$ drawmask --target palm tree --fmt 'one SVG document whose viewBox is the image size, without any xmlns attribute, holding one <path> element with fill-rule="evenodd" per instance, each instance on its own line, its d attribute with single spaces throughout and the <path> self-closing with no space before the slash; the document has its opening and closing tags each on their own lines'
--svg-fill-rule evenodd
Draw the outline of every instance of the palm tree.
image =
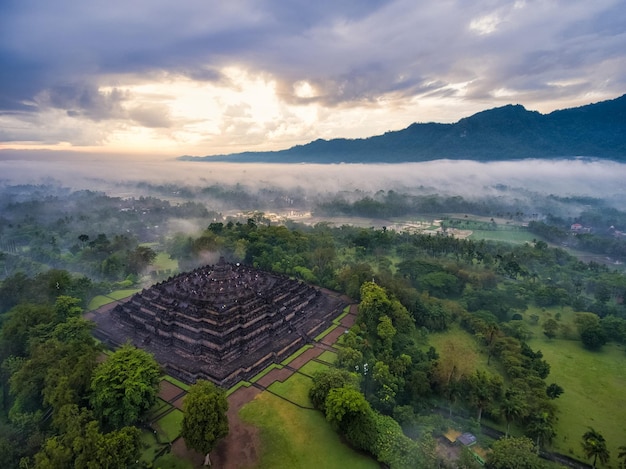
<svg viewBox="0 0 626 469">
<path fill-rule="evenodd" d="M 583 436 L 582 446 L 585 453 L 588 458 L 593 458 L 592 465 L 595 469 L 598 458 L 604 465 L 608 462 L 610 453 L 606 447 L 606 441 L 602 435 L 591 427 L 587 427 L 590 429 Z"/>
<path fill-rule="evenodd" d="M 506 429 L 505 438 L 508 438 L 509 434 L 510 423 L 526 415 L 526 405 L 520 394 L 514 390 L 510 389 L 505 392 L 504 398 L 500 405 L 499 409 L 501 414 L 505 419 L 507 424 Z"/>
</svg>

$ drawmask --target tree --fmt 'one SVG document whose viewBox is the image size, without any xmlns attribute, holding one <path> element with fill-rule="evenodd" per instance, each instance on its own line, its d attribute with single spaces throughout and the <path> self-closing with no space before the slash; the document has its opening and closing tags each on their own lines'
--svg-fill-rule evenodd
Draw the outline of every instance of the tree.
<svg viewBox="0 0 626 469">
<path fill-rule="evenodd" d="M 610 454 L 606 446 L 606 441 L 602 435 L 591 427 L 587 427 L 590 429 L 582 435 L 582 444 L 583 450 L 588 458 L 593 458 L 592 465 L 595 469 L 598 458 L 604 465 L 608 462 Z"/>
<path fill-rule="evenodd" d="M 313 377 L 313 384 L 309 391 L 309 396 L 315 408 L 320 410 L 326 412 L 325 402 L 330 390 L 336 388 L 341 388 L 345 386 L 358 389 L 358 379 L 356 375 L 345 370 L 334 368 L 316 372 Z"/>
<path fill-rule="evenodd" d="M 553 318 L 549 318 L 544 322 L 543 327 L 543 331 L 546 336 L 550 339 L 551 339 L 555 338 L 559 329 L 559 325 L 557 321 Z"/>
<path fill-rule="evenodd" d="M 218 440 L 226 436 L 229 432 L 227 415 L 228 405 L 224 391 L 219 388 L 209 381 L 199 380 L 190 389 L 184 401 L 184 415 L 181 433 L 187 447 L 206 455 L 205 464 L 210 464 L 209 454 L 213 449 Z"/>
<path fill-rule="evenodd" d="M 158 390 L 158 385 L 161 373 L 159 366 L 152 355 L 127 343 L 115 352 L 95 369 L 91 382 L 91 394 L 90 401 L 96 415 L 104 425 L 113 428 L 118 428 L 136 423 L 142 415 L 146 411 L 154 404 Z"/>
<path fill-rule="evenodd" d="M 492 450 L 487 457 L 485 467 L 488 469 L 541 469 L 545 467 L 544 464 L 536 453 L 533 442 L 528 437 L 520 437 L 516 438 L 506 438 L 498 440 L 492 445 Z"/>
<path fill-rule="evenodd" d="M 558 398 L 561 394 L 563 394 L 564 390 L 562 387 L 555 383 L 551 383 L 546 389 L 546 394 L 550 399 L 554 399 Z"/>
<path fill-rule="evenodd" d="M 591 350 L 599 350 L 602 346 L 606 344 L 607 340 L 606 336 L 603 331 L 601 327 L 598 325 L 583 330 L 580 335 L 581 341 L 585 347 Z"/>
<path fill-rule="evenodd" d="M 478 370 L 467 379 L 470 404 L 477 409 L 477 421 L 480 423 L 483 410 L 501 397 L 503 382 L 501 376 L 488 373 L 488 372 Z"/>
<path fill-rule="evenodd" d="M 35 469 L 41 469 L 74 467 L 90 469 L 94 468 L 120 469 L 132 466 L 138 460 L 140 445 L 140 430 L 135 427 L 125 427 L 109 433 L 101 433 L 95 420 L 89 420 L 89 414 L 83 410 L 79 412 L 76 406 L 68 406 L 74 409 L 70 412 L 78 417 L 81 424 L 75 423 L 72 428 L 58 436 L 54 436 L 47 439 L 41 449 L 35 456 Z"/>
<path fill-rule="evenodd" d="M 507 423 L 505 437 L 509 436 L 510 423 L 523 417 L 527 411 L 527 407 L 522 394 L 514 389 L 510 389 L 505 392 L 504 398 L 501 403 L 499 409 L 500 413 L 505 419 Z"/>
<path fill-rule="evenodd" d="M 334 388 L 330 390 L 326 399 L 326 419 L 332 424 L 344 430 L 348 421 L 359 414 L 364 414 L 372 411 L 370 406 L 361 392 L 351 387 L 342 387 L 340 388 Z"/>
</svg>

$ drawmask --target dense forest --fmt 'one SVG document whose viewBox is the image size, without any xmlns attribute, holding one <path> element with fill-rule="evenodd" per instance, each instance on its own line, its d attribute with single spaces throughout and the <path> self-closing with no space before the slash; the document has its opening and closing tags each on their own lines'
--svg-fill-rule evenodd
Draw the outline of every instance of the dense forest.
<svg viewBox="0 0 626 469">
<path fill-rule="evenodd" d="M 626 344 L 626 276 L 611 263 L 586 262 L 568 252 L 572 247 L 622 261 L 626 255 L 620 228 L 626 225 L 626 214 L 595 200 L 544 200 L 541 210 L 500 201 L 493 203 L 437 195 L 417 196 L 390 191 L 371 194 L 332 194 L 312 202 L 316 213 L 377 217 L 440 214 L 443 228 L 435 234 L 322 222 L 310 225 L 293 222 L 276 223 L 259 211 L 227 215 L 206 204 L 195 188 L 186 193 L 168 187 L 162 190 L 176 197 L 117 197 L 94 191 L 75 191 L 53 186 L 5 186 L 0 193 L 0 351 L 1 369 L 0 466 L 7 467 L 133 467 L 141 444 L 138 434 L 146 411 L 154 402 L 159 369 L 152 356 L 126 345 L 101 362 L 102 348 L 91 336 L 92 324 L 80 316 L 95 295 L 148 284 L 223 256 L 228 260 L 280 273 L 344 293 L 360 303 L 357 323 L 342 339 L 336 369 L 316 376 L 310 399 L 352 446 L 363 450 L 390 467 L 474 467 L 471 457 L 450 464 L 434 450 L 434 440 L 444 418 L 463 414 L 466 424 L 478 432 L 485 420 L 515 436 L 516 451 L 529 461 L 524 467 L 544 467 L 535 450 L 548 450 L 557 435 L 558 398 L 569 390 L 550 379 L 551 368 L 541 352 L 529 345 L 534 324 L 548 340 L 559 337 L 578 342 L 583 350 L 600 351 L 609 344 Z M 513 243 L 454 237 L 444 228 L 465 225 L 494 230 L 512 224 L 531 235 L 530 242 Z M 434 348 L 427 337 L 449 331 L 463 331 L 473 338 L 488 367 L 471 368 L 467 355 L 450 340 Z M 253 204 L 243 188 L 211 186 L 203 194 L 231 200 L 238 194 L 245 210 Z M 490 467 L 505 467 L 511 444 L 497 443 L 486 463 Z M 137 385 L 128 400 L 120 398 L 116 380 L 133 380 Z M 305 199 L 277 192 L 265 194 L 294 208 Z M 177 268 L 161 268 L 154 263 L 159 255 L 176 262 Z M 572 208 L 568 214 L 544 211 L 565 204 Z"/>
</svg>

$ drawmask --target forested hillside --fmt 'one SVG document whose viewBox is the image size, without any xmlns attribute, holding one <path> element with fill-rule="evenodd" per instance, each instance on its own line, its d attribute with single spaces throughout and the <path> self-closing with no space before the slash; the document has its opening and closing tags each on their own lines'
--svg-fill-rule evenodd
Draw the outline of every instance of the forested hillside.
<svg viewBox="0 0 626 469">
<path fill-rule="evenodd" d="M 520 105 L 510 105 L 481 112 L 451 124 L 427 123 L 415 123 L 400 131 L 391 131 L 382 135 L 360 139 L 348 139 L 318 140 L 281 151 L 267 152 L 251 152 L 228 155 L 200 157 L 182 156 L 180 160 L 201 161 L 308 163 L 393 163 L 426 161 L 440 159 L 464 159 L 482 161 L 497 161 L 530 158 L 561 158 L 584 157 L 605 158 L 623 162 L 626 157 L 626 95 L 619 98 L 576 108 L 560 110 L 544 115 L 534 111 L 529 111 Z"/>
</svg>

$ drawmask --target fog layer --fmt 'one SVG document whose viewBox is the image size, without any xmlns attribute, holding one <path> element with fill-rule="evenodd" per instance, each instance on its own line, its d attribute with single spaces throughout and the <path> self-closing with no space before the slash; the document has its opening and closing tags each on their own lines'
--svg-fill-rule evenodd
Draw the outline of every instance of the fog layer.
<svg viewBox="0 0 626 469">
<path fill-rule="evenodd" d="M 563 160 L 531 160 L 486 163 L 442 160 L 419 163 L 393 164 L 341 164 L 333 165 L 204 163 L 173 161 L 151 162 L 127 160 L 120 158 L 80 158 L 69 156 L 56 160 L 28 159 L 10 159 L 7 154 L 0 154 L 0 182 L 9 184 L 32 183 L 37 184 L 53 180 L 75 189 L 94 189 L 109 192 L 132 191 L 133 183 L 172 184 L 183 186 L 207 186 L 217 184 L 242 184 L 250 190 L 279 188 L 287 191 L 296 189 L 309 195 L 359 190 L 367 192 L 377 191 L 432 192 L 469 197 L 489 196 L 491 191 L 501 192 L 502 186 L 561 196 L 589 196 L 609 199 L 619 208 L 626 205 L 624 182 L 626 178 L 626 165 L 615 162 L 583 159 Z"/>
</svg>

